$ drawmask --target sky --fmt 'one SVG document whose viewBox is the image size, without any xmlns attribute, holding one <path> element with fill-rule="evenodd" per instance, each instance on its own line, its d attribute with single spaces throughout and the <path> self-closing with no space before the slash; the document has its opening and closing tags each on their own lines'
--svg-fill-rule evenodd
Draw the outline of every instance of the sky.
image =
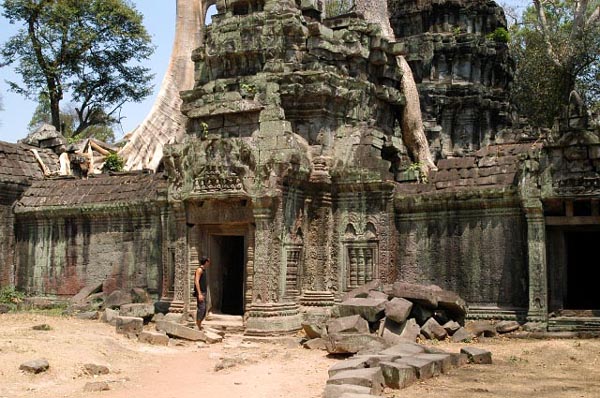
<svg viewBox="0 0 600 398">
<path fill-rule="evenodd" d="M 167 68 L 173 42 L 176 17 L 176 0 L 132 0 L 133 4 L 144 15 L 144 22 L 156 48 L 155 52 L 146 64 L 155 75 L 154 80 L 154 93 L 141 103 L 129 103 L 124 105 L 121 115 L 126 117 L 121 121 L 121 126 L 116 129 L 117 140 L 141 123 L 150 110 L 157 94 L 164 74 Z M 37 104 L 9 91 L 6 80 L 21 81 L 11 67 L 0 68 L 0 90 L 4 112 L 0 110 L 0 141 L 14 142 L 27 136 L 27 126 L 29 122 Z M 8 23 L 6 19 L 0 16 L 0 43 L 4 43 L 8 38 L 16 32 L 17 27 Z M 521 8 L 530 2 L 524 0 L 506 0 L 501 3 Z"/>
</svg>

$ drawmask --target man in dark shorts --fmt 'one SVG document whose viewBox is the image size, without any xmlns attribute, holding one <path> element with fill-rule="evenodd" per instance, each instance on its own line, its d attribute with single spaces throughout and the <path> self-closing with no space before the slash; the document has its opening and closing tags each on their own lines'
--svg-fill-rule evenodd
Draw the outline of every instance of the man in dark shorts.
<svg viewBox="0 0 600 398">
<path fill-rule="evenodd" d="M 194 296 L 196 297 L 197 301 L 196 323 L 200 331 L 201 325 L 206 315 L 207 276 L 205 270 L 210 264 L 210 260 L 206 257 L 202 257 L 200 260 L 200 266 L 196 269 L 194 279 Z"/>
</svg>

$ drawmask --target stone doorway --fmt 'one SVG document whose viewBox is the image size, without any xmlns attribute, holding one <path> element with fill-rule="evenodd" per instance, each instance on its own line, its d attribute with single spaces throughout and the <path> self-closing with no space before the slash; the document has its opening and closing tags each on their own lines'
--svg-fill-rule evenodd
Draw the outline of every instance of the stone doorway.
<svg viewBox="0 0 600 398">
<path fill-rule="evenodd" d="M 211 234 L 209 237 L 209 256 L 211 259 L 211 266 L 208 273 L 209 285 L 210 306 L 213 313 L 233 315 L 243 315 L 244 311 L 245 247 L 245 237 L 238 235 L 223 235 Z"/>
<path fill-rule="evenodd" d="M 600 310 L 600 295 L 596 294 L 598 281 L 600 277 L 600 266 L 597 251 L 597 246 L 600 242 L 600 226 L 570 226 L 549 228 L 548 233 L 548 259 L 550 311 L 561 314 L 563 310 Z M 593 311 L 595 316 L 597 311 Z"/>
</svg>

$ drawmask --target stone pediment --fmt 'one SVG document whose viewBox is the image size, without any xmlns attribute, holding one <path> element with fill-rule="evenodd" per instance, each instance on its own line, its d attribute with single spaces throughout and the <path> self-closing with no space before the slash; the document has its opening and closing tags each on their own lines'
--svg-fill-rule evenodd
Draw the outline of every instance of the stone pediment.
<svg viewBox="0 0 600 398">
<path fill-rule="evenodd" d="M 227 166 L 207 165 L 201 173 L 194 180 L 192 190 L 190 194 L 191 197 L 213 196 L 216 194 L 241 194 L 246 195 L 242 180 L 239 175 Z"/>
</svg>

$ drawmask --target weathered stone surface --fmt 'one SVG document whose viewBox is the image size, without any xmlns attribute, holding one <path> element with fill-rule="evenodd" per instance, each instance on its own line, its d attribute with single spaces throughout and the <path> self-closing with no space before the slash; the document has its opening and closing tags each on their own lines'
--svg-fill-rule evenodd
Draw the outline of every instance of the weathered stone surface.
<svg viewBox="0 0 600 398">
<path fill-rule="evenodd" d="M 368 357 L 365 356 L 361 357 L 354 357 L 350 358 L 340 361 L 329 368 L 328 373 L 330 377 L 342 371 L 350 370 L 355 369 L 361 369 L 367 367 L 367 363 Z"/>
<path fill-rule="evenodd" d="M 517 330 L 520 328 L 520 324 L 516 321 L 501 321 L 495 325 L 496 329 L 497 332 L 501 334 L 509 333 Z"/>
<path fill-rule="evenodd" d="M 127 317 L 117 316 L 115 322 L 116 332 L 120 334 L 124 334 L 130 337 L 138 336 L 142 332 L 143 328 L 143 319 L 135 317 Z"/>
<path fill-rule="evenodd" d="M 475 321 L 473 322 L 469 322 L 465 327 L 465 329 L 476 337 L 484 336 L 485 337 L 495 337 L 497 334 L 496 327 L 495 329 L 494 325 L 487 321 Z"/>
<path fill-rule="evenodd" d="M 380 362 L 390 362 L 401 357 L 394 355 L 370 354 L 358 354 L 353 358 L 360 359 L 365 359 L 365 367 L 372 368 L 378 367 Z"/>
<path fill-rule="evenodd" d="M 370 388 L 371 389 L 370 394 L 379 395 L 382 393 L 385 383 L 382 373 L 380 368 L 365 368 L 363 369 L 355 369 L 343 371 L 336 374 L 328 379 L 327 384 L 341 385 L 346 384 L 357 385 Z"/>
<path fill-rule="evenodd" d="M 84 365 L 83 366 L 83 372 L 88 375 L 93 376 L 105 375 L 110 373 L 110 371 L 108 367 L 103 365 L 91 364 L 86 364 Z"/>
<path fill-rule="evenodd" d="M 77 313 L 74 315 L 77 319 L 86 320 L 97 320 L 99 317 L 99 313 L 96 311 L 88 311 L 84 312 L 81 312 Z"/>
<path fill-rule="evenodd" d="M 29 361 L 21 364 L 19 369 L 26 372 L 36 374 L 44 372 L 48 370 L 50 366 L 48 361 L 45 359 L 37 359 L 35 360 Z"/>
<path fill-rule="evenodd" d="M 424 353 L 426 348 L 416 343 L 407 342 L 405 343 L 400 343 L 386 349 L 380 352 L 381 355 L 392 355 L 402 357 L 413 356 L 417 354 Z"/>
<path fill-rule="evenodd" d="M 164 333 L 148 331 L 144 331 L 137 337 L 141 343 L 145 343 L 153 345 L 168 346 L 170 338 Z"/>
<path fill-rule="evenodd" d="M 375 290 L 370 290 L 368 293 L 367 298 L 376 299 L 381 299 L 388 300 L 388 294 L 381 291 Z"/>
<path fill-rule="evenodd" d="M 8 304 L 6 304 L 0 303 L 0 314 L 4 314 L 10 312 L 11 308 Z"/>
<path fill-rule="evenodd" d="M 154 314 L 154 305 L 150 303 L 133 303 L 131 304 L 124 304 L 120 306 L 119 314 L 122 316 L 136 317 L 143 318 L 146 323 L 150 321 L 150 320 Z"/>
<path fill-rule="evenodd" d="M 431 339 L 442 340 L 446 338 L 447 334 L 446 330 L 433 318 L 430 318 L 421 328 L 421 332 L 426 338 Z"/>
<path fill-rule="evenodd" d="M 402 323 L 407 320 L 408 316 L 409 316 L 413 306 L 413 303 L 405 299 L 395 297 L 386 303 L 385 304 L 385 316 L 393 321 L 398 323 Z"/>
<path fill-rule="evenodd" d="M 326 384 L 322 398 L 341 398 L 342 395 L 346 393 L 361 394 L 361 398 L 365 398 L 371 393 L 371 388 L 367 387 L 349 384 L 342 384 L 338 385 L 334 384 Z"/>
<path fill-rule="evenodd" d="M 40 325 L 35 325 L 31 328 L 34 330 L 39 331 L 48 331 L 52 330 L 52 327 L 50 325 L 46 324 L 38 324 Z"/>
<path fill-rule="evenodd" d="M 205 342 L 211 344 L 219 343 L 223 341 L 223 336 L 220 334 L 208 329 L 204 329 L 202 332 L 204 333 L 205 337 Z M 297 343 L 294 344 L 297 346 Z"/>
<path fill-rule="evenodd" d="M 441 289 L 433 292 L 438 303 L 438 308 L 445 310 L 449 313 L 451 318 L 464 324 L 464 319 L 468 311 L 468 307 L 464 299 L 454 292 L 446 290 Z"/>
<path fill-rule="evenodd" d="M 353 354 L 367 350 L 372 351 L 382 350 L 386 348 L 387 345 L 381 337 L 369 334 L 351 334 L 336 333 L 332 334 L 329 334 L 327 338 L 327 352 L 334 354 L 340 354 L 351 353 Z"/>
<path fill-rule="evenodd" d="M 352 316 L 347 316 L 330 320 L 327 324 L 327 331 L 329 334 L 334 333 L 369 333 L 369 325 L 367 321 L 359 315 L 350 315 Z"/>
<path fill-rule="evenodd" d="M 125 292 L 121 290 L 115 290 L 107 296 L 104 304 L 106 308 L 115 309 L 125 304 L 131 304 L 133 301 L 132 295 L 128 292 Z"/>
<path fill-rule="evenodd" d="M 144 289 L 142 288 L 132 288 L 131 292 L 133 303 L 143 303 L 152 304 L 152 299 L 148 292 Z"/>
<path fill-rule="evenodd" d="M 339 310 L 342 317 L 354 315 L 359 315 L 369 322 L 375 322 L 383 318 L 384 314 L 386 299 L 352 298 L 339 304 Z"/>
<path fill-rule="evenodd" d="M 474 347 L 461 347 L 461 353 L 467 355 L 469 363 L 480 364 L 492 364 L 492 354 L 490 351 L 481 349 Z"/>
<path fill-rule="evenodd" d="M 327 329 L 321 324 L 303 322 L 302 325 L 303 330 L 309 339 L 313 339 L 320 338 L 327 334 Z"/>
<path fill-rule="evenodd" d="M 114 326 L 116 325 L 116 319 L 119 315 L 119 311 L 111 309 L 110 308 L 106 308 L 102 314 L 101 319 L 104 322 Z"/>
<path fill-rule="evenodd" d="M 156 327 L 157 331 L 164 332 L 171 337 L 183 339 L 193 341 L 202 341 L 207 342 L 207 337 L 203 331 L 196 330 L 183 325 L 164 320 L 156 323 Z"/>
<path fill-rule="evenodd" d="M 395 389 L 402 389 L 413 383 L 417 380 L 417 376 L 415 368 L 407 364 L 392 362 L 382 362 L 378 365 L 381 369 L 387 387 Z"/>
<path fill-rule="evenodd" d="M 422 326 L 426 323 L 428 319 L 432 318 L 434 315 L 434 311 L 420 304 L 414 304 L 410 316 L 411 318 L 415 319 L 418 324 Z"/>
<path fill-rule="evenodd" d="M 422 305 L 423 306 L 430 309 L 434 309 L 438 307 L 437 299 L 433 292 L 429 287 L 425 286 L 401 282 L 396 282 L 393 286 L 393 295 L 398 298 L 403 298 Z"/>
<path fill-rule="evenodd" d="M 303 347 L 307 349 L 320 350 L 327 350 L 327 342 L 326 338 L 314 338 L 316 339 L 311 339 L 303 343 Z"/>
<path fill-rule="evenodd" d="M 424 353 L 415 355 L 415 358 L 419 358 L 429 360 L 433 360 L 436 364 L 436 373 L 447 373 L 455 367 L 452 355 L 451 354 L 435 353 Z"/>
<path fill-rule="evenodd" d="M 74 296 L 70 299 L 71 303 L 83 304 L 90 295 L 94 293 L 100 292 L 102 288 L 102 282 L 98 282 L 87 285 L 83 288 Z"/>
<path fill-rule="evenodd" d="M 83 390 L 86 392 L 95 392 L 108 391 L 110 390 L 110 386 L 108 382 L 102 381 L 100 382 L 90 382 L 86 383 Z"/>
<path fill-rule="evenodd" d="M 469 332 L 464 328 L 462 327 L 456 331 L 451 337 L 451 341 L 455 343 L 464 342 L 470 341 L 475 336 L 471 333 Z"/>
<path fill-rule="evenodd" d="M 458 322 L 454 321 L 449 321 L 442 325 L 442 326 L 446 331 L 449 334 L 447 335 L 452 335 L 458 330 L 462 327 L 461 326 Z"/>
<path fill-rule="evenodd" d="M 393 361 L 396 363 L 407 365 L 412 367 L 415 369 L 418 379 L 423 380 L 439 375 L 441 369 L 436 368 L 436 363 L 434 360 L 430 359 L 419 358 L 410 356 Z"/>
</svg>

